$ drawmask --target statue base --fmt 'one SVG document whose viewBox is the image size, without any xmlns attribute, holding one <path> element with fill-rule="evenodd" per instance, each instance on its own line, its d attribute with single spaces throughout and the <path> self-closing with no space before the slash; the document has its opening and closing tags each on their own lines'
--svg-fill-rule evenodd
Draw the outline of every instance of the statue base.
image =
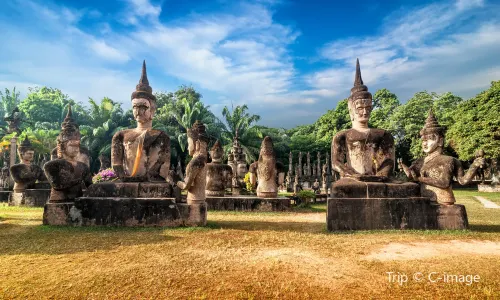
<svg viewBox="0 0 500 300">
<path fill-rule="evenodd" d="M 277 198 L 278 194 L 278 192 L 269 192 L 257 191 L 257 197 L 262 198 Z"/>
<path fill-rule="evenodd" d="M 416 229 L 465 229 L 469 226 L 464 205 L 447 205 L 437 204 L 426 197 L 420 197 L 420 186 L 416 183 L 368 182 L 344 178 L 332 184 L 332 198 L 327 199 L 327 227 L 329 231 L 346 230 Z"/>
<path fill-rule="evenodd" d="M 206 225 L 206 215 L 207 209 L 205 203 L 188 205 L 183 203 L 176 203 L 174 198 L 118 198 L 82 197 L 76 199 L 74 203 L 47 203 L 44 208 L 43 225 L 101 226 L 114 226 L 133 227 L 156 226 L 174 227 L 185 226 L 202 226 Z"/>
<path fill-rule="evenodd" d="M 9 206 L 20 206 L 39 207 L 43 207 L 48 202 L 50 195 L 51 189 L 27 189 L 21 192 L 11 192 L 9 199 Z"/>
<path fill-rule="evenodd" d="M 174 189 L 170 183 L 164 182 L 101 182 L 89 186 L 85 195 L 89 197 L 111 197 L 134 198 L 166 198 L 174 196 Z"/>
<path fill-rule="evenodd" d="M 252 196 L 236 196 L 214 197 L 208 197 L 207 195 L 206 201 L 208 210 L 235 211 L 287 211 L 291 209 L 291 199 L 285 197 L 267 198 L 263 198 Z"/>
<path fill-rule="evenodd" d="M 481 192 L 487 192 L 491 193 L 496 192 L 500 192 L 500 185 L 496 185 L 482 184 L 478 184 L 478 191 Z"/>
</svg>

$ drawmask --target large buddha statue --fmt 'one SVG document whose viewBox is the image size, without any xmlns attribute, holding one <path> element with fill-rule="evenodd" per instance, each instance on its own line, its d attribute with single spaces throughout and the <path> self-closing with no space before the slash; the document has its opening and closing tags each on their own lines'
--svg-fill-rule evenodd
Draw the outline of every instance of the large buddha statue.
<svg viewBox="0 0 500 300">
<path fill-rule="evenodd" d="M 89 168 L 85 163 L 78 161 L 78 157 L 80 152 L 80 134 L 78 126 L 72 118 L 71 106 L 67 115 L 62 124 L 62 129 L 57 139 L 57 154 L 58 158 L 50 161 L 45 164 L 43 168 L 48 180 L 51 185 L 51 190 L 49 202 L 71 202 L 75 199 L 82 196 L 84 188 L 92 184 L 91 175 Z"/>
<path fill-rule="evenodd" d="M 363 83 L 360 69 L 359 60 L 357 60 L 354 86 L 351 90 L 351 94 L 348 101 L 348 107 L 350 116 L 352 123 L 352 128 L 338 133 L 333 137 L 331 149 L 332 155 L 332 166 L 335 171 L 339 172 L 342 178 L 346 177 L 366 181 L 384 181 L 391 175 L 394 165 L 394 141 L 392 135 L 388 132 L 382 129 L 369 128 L 368 123 L 372 109 L 372 96 L 368 89 Z"/>
<path fill-rule="evenodd" d="M 131 97 L 133 113 L 134 117 L 137 122 L 137 128 L 124 130 L 115 134 L 112 140 L 111 164 L 118 176 L 123 181 L 137 181 L 164 182 L 169 179 L 170 159 L 170 139 L 166 133 L 152 128 L 152 122 L 156 108 L 156 98 L 152 93 L 152 89 L 149 85 L 146 70 L 146 65 L 144 60 L 140 81 Z"/>
<path fill-rule="evenodd" d="M 34 156 L 34 149 L 30 141 L 27 136 L 26 137 L 18 149 L 18 153 L 21 163 L 14 165 L 10 168 L 10 172 L 15 182 L 14 187 L 14 192 L 22 192 L 26 189 L 31 189 L 35 188 L 35 183 L 38 181 L 42 182 L 47 180 L 43 171 L 39 166 L 32 163 Z"/>
</svg>

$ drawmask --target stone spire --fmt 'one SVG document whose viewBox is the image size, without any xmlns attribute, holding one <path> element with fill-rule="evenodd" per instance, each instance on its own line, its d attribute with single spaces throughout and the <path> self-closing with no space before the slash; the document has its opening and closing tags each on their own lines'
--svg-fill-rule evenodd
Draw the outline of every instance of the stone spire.
<svg viewBox="0 0 500 300">
<path fill-rule="evenodd" d="M 271 137 L 267 136 L 266 136 L 262 142 L 261 147 L 260 154 L 263 155 L 274 155 L 273 143 Z"/>
<path fill-rule="evenodd" d="M 57 139 L 58 139 L 59 142 L 64 142 L 70 140 L 79 140 L 80 138 L 79 126 L 78 125 L 72 117 L 72 110 L 71 105 L 68 105 L 68 111 L 67 115 L 61 125 L 61 131 Z"/>
<path fill-rule="evenodd" d="M 354 84 L 353 88 L 351 88 L 351 94 L 349 98 L 350 102 L 358 99 L 372 99 L 372 96 L 367 87 L 364 83 L 362 79 L 359 61 L 359 59 L 357 59 L 356 64 L 356 70 Z"/>
<path fill-rule="evenodd" d="M 143 63 L 141 75 L 139 82 L 136 86 L 136 91 L 132 92 L 131 99 L 140 98 L 144 98 L 149 100 L 152 102 L 156 103 L 156 98 L 152 93 L 152 88 L 149 84 L 147 73 L 145 60 L 144 59 Z"/>
<path fill-rule="evenodd" d="M 219 141 L 220 140 L 217 140 L 211 149 L 210 154 L 212 158 L 212 162 L 220 162 L 222 161 L 223 151 L 222 147 Z"/>
<path fill-rule="evenodd" d="M 428 134 L 437 134 L 441 136 L 444 136 L 445 130 L 445 128 L 441 126 L 440 125 L 437 120 L 433 113 L 432 108 L 430 108 L 428 113 L 428 117 L 427 118 L 424 126 L 420 133 L 421 136 Z"/>
<path fill-rule="evenodd" d="M 193 138 L 194 141 L 200 140 L 206 142 L 208 142 L 209 139 L 207 134 L 205 125 L 198 120 L 196 120 L 194 124 L 192 126 L 188 131 L 187 133 L 189 137 Z"/>
</svg>

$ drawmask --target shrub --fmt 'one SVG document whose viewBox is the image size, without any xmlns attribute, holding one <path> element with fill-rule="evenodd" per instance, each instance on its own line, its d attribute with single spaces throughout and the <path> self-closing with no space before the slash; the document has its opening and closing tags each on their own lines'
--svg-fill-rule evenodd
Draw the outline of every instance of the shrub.
<svg viewBox="0 0 500 300">
<path fill-rule="evenodd" d="M 110 181 L 116 180 L 118 178 L 116 174 L 113 169 L 109 168 L 100 172 L 93 176 L 92 181 L 94 183 L 96 183 Z"/>
</svg>

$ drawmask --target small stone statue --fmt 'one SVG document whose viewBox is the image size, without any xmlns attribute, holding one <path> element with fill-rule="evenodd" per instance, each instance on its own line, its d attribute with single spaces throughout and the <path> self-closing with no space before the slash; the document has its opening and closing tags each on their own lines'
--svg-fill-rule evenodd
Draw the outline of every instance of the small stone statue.
<svg viewBox="0 0 500 300">
<path fill-rule="evenodd" d="M 319 194 L 320 186 L 320 184 L 317 178 L 316 177 L 315 181 L 312 186 L 313 191 L 317 194 Z"/>
<path fill-rule="evenodd" d="M 141 77 L 137 86 L 131 97 L 134 117 L 137 122 L 137 128 L 123 130 L 118 132 L 113 136 L 112 143 L 111 160 L 112 166 L 118 176 L 123 181 L 148 182 L 163 182 L 171 180 L 169 177 L 170 161 L 170 138 L 165 132 L 158 130 L 152 128 L 152 122 L 156 109 L 156 98 L 152 93 L 152 89 L 149 85 L 146 70 L 146 65 L 144 60 L 143 64 Z"/>
<path fill-rule="evenodd" d="M 49 202 L 73 202 L 75 198 L 81 197 L 83 194 L 82 190 L 92 184 L 90 171 L 88 166 L 77 159 L 79 154 L 80 146 L 80 134 L 78 126 L 75 122 L 72 117 L 71 107 L 69 107 L 68 113 L 62 124 L 62 129 L 57 139 L 57 159 L 47 162 L 44 166 L 45 175 L 52 187 L 51 190 Z"/>
<path fill-rule="evenodd" d="M 198 121 L 197 120 L 189 130 L 188 128 L 188 149 L 189 153 L 193 158 L 186 167 L 186 175 L 184 181 L 178 181 L 177 185 L 180 189 L 188 191 L 187 198 L 187 204 L 200 204 L 205 202 L 206 198 L 205 188 L 206 184 L 207 170 L 206 166 L 208 153 L 207 152 L 208 135 L 206 133 L 206 129 L 204 124 Z"/>
<path fill-rule="evenodd" d="M 11 114 L 4 118 L 8 125 L 8 133 L 12 133 L 16 132 L 19 136 L 21 133 L 20 126 L 22 119 L 21 114 L 19 111 L 18 107 L 16 106 L 11 113 Z"/>
<path fill-rule="evenodd" d="M 250 182 L 253 188 L 254 187 L 255 187 L 257 183 L 257 168 L 258 164 L 255 160 L 250 166 L 249 168 L 250 178 Z"/>
<path fill-rule="evenodd" d="M 229 187 L 231 183 L 232 171 L 231 167 L 226 164 L 222 164 L 223 152 L 222 147 L 218 139 L 210 151 L 210 155 L 212 158 L 212 162 L 206 165 L 207 173 L 206 182 L 206 186 L 205 191 L 207 196 L 224 196 L 226 187 Z"/>
<path fill-rule="evenodd" d="M 455 177 L 461 185 L 465 185 L 472 181 L 472 179 L 482 163 L 484 159 L 480 157 L 476 158 L 465 175 L 460 161 L 455 158 L 448 156 L 442 154 L 443 150 L 445 134 L 445 129 L 439 125 L 431 110 L 429 114 L 424 127 L 420 132 L 422 139 L 422 147 L 426 156 L 417 160 L 409 167 L 400 162 L 399 163 L 409 179 L 420 183 L 422 197 L 429 197 L 432 201 L 436 201 L 441 204 L 450 205 L 455 204 L 455 198 L 452 189 L 452 185 L 453 177 Z"/>
<path fill-rule="evenodd" d="M 273 147 L 272 139 L 267 135 L 262 142 L 261 147 L 259 158 L 257 165 L 257 177 L 258 181 L 257 190 L 257 196 L 264 198 L 273 198 L 277 197 L 278 189 L 276 181 L 277 171 L 276 164 L 276 160 Z"/>
<path fill-rule="evenodd" d="M 294 180 L 293 188 L 293 192 L 296 194 L 300 191 L 302 190 L 302 186 L 299 181 L 299 174 L 296 174 Z"/>
<path fill-rule="evenodd" d="M 372 108 L 372 96 L 368 89 L 363 83 L 360 68 L 359 61 L 357 59 L 355 80 L 348 103 L 349 112 L 352 123 L 352 128 L 338 133 L 332 138 L 332 169 L 340 173 L 341 178 L 348 177 L 365 181 L 384 181 L 392 172 L 395 160 L 394 155 L 394 141 L 392 135 L 388 132 L 382 129 L 369 128 L 368 123 Z"/>
<path fill-rule="evenodd" d="M 26 189 L 34 189 L 36 181 L 47 181 L 47 180 L 43 171 L 38 165 L 32 163 L 35 154 L 34 149 L 30 141 L 27 136 L 26 137 L 18 149 L 18 153 L 21 163 L 14 165 L 10 168 L 10 172 L 15 182 L 14 187 L 14 192 L 22 192 Z"/>
<path fill-rule="evenodd" d="M 479 149 L 476 153 L 475 156 L 477 160 L 478 158 L 479 167 L 477 170 L 477 177 L 478 175 L 480 182 L 481 180 L 481 184 L 485 184 L 485 170 L 487 167 L 486 160 L 484 159 L 485 153 L 483 149 Z"/>
<path fill-rule="evenodd" d="M 325 162 L 325 164 L 323 164 L 322 171 L 322 180 L 323 184 L 326 184 L 327 182 L 327 178 L 328 166 Z"/>
<path fill-rule="evenodd" d="M 111 162 L 109 157 L 103 154 L 100 154 L 98 158 L 100 162 L 100 167 L 99 172 L 100 172 L 107 169 L 111 168 Z"/>
</svg>

